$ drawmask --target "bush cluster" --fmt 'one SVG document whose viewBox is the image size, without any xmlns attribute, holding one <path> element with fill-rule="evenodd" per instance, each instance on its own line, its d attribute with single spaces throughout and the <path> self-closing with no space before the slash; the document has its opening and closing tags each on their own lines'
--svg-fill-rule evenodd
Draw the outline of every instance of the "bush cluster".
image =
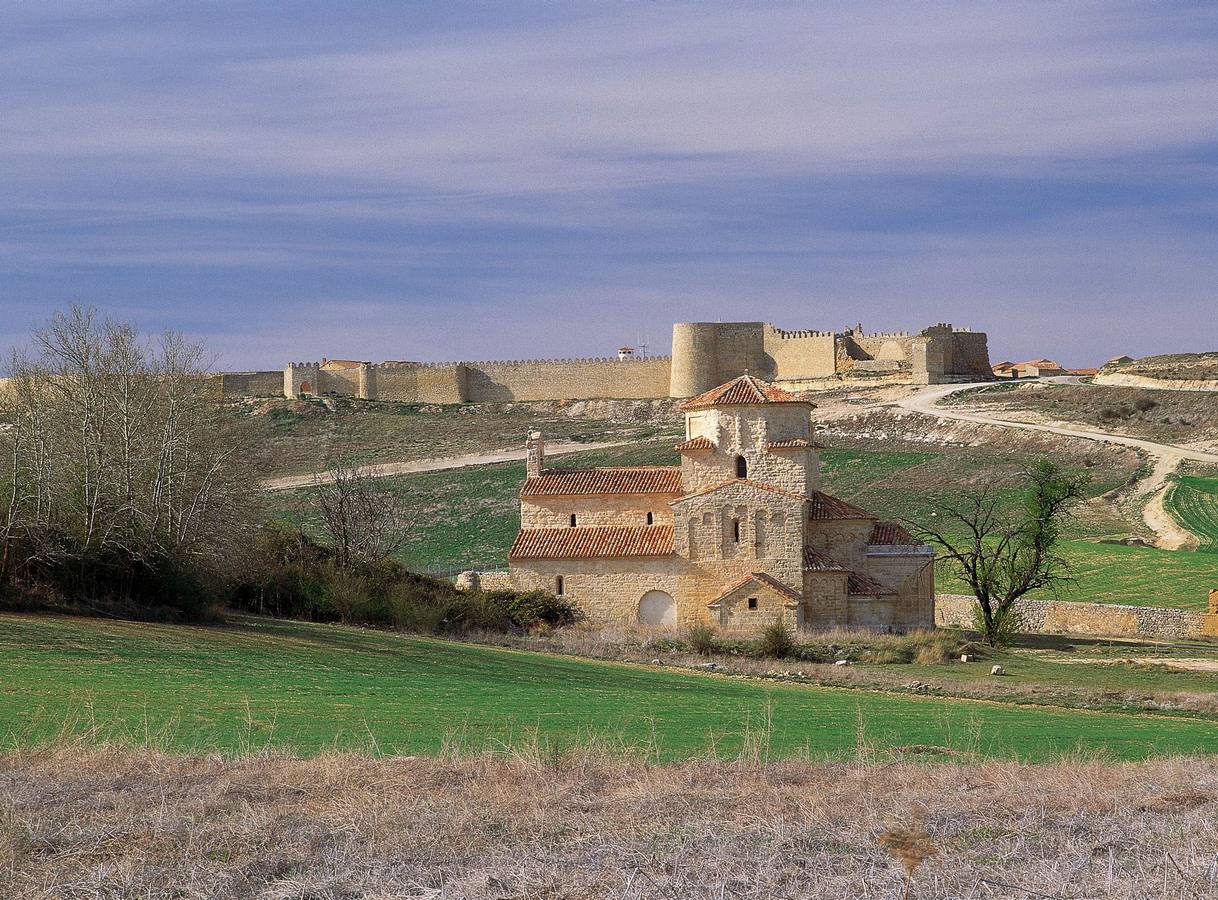
<svg viewBox="0 0 1218 900">
<path fill-rule="evenodd" d="M 571 624 L 577 612 L 567 601 L 541 591 L 460 591 L 450 582 L 414 573 L 392 560 L 356 567 L 338 565 L 333 548 L 319 544 L 299 531 L 270 525 L 262 529 L 233 591 L 231 603 L 235 608 L 273 616 L 389 627 L 426 634 L 459 633 L 472 630 L 506 631 Z"/>
<path fill-rule="evenodd" d="M 942 664 L 955 658 L 962 652 L 977 652 L 971 644 L 962 644 L 959 634 L 940 630 L 918 630 L 905 634 L 874 634 L 862 632 L 828 632 L 803 636 L 798 640 L 793 632 L 781 622 L 776 622 L 765 628 L 756 640 L 724 635 L 707 626 L 698 625 L 688 628 L 681 646 L 673 648 L 691 651 L 706 656 L 717 654 L 734 655 L 758 658 L 795 659 L 806 662 L 826 664 L 842 659 L 873 664 Z"/>
</svg>

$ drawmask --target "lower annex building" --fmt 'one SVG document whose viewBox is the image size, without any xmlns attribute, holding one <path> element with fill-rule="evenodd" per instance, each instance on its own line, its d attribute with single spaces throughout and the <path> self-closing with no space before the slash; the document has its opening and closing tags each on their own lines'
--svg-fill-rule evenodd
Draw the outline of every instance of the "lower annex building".
<svg viewBox="0 0 1218 900">
<path fill-rule="evenodd" d="M 755 631 L 779 619 L 794 628 L 856 627 L 899 630 L 934 626 L 934 554 L 900 526 L 818 490 L 819 459 L 812 432 L 811 403 L 747 374 L 684 402 L 686 438 L 679 446 L 681 465 L 579 469 L 546 469 L 543 435 L 533 431 L 527 440 L 527 478 L 521 490 L 521 528 L 510 551 L 508 577 L 482 575 L 484 587 L 493 579 L 519 589 L 541 589 L 567 597 L 594 622 L 663 626 L 707 624 L 734 631 Z"/>
</svg>

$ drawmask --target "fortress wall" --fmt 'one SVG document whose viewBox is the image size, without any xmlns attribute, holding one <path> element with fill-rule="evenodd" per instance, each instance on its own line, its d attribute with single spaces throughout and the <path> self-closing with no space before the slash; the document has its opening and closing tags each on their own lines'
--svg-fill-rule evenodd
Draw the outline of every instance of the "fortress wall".
<svg viewBox="0 0 1218 900">
<path fill-rule="evenodd" d="M 461 403 L 466 399 L 466 367 L 459 363 L 374 366 L 376 388 L 373 397 L 383 400 L 444 404 Z"/>
<path fill-rule="evenodd" d="M 910 360 L 912 338 L 909 334 L 902 332 L 854 335 L 854 343 L 869 357 L 876 360 Z"/>
<path fill-rule="evenodd" d="M 951 350 L 950 366 L 945 370 L 947 374 L 957 376 L 966 376 L 982 380 L 990 380 L 993 376 L 988 350 L 987 334 L 978 332 L 954 332 L 950 338 Z"/>
<path fill-rule="evenodd" d="M 612 399 L 648 399 L 668 397 L 672 370 L 670 358 L 654 357 L 646 359 L 622 361 L 612 358 L 588 359 L 528 360 L 506 362 L 466 362 L 466 399 L 470 402 L 495 402 L 607 398 Z"/>
<path fill-rule="evenodd" d="M 766 354 L 764 336 L 765 322 L 742 322 L 738 323 L 717 323 L 717 375 L 713 387 L 737 377 L 747 371 L 766 380 L 772 380 L 774 376 L 774 363 Z"/>
<path fill-rule="evenodd" d="M 803 331 L 795 332 L 782 331 L 766 325 L 763 341 L 764 354 L 770 361 L 771 374 L 760 376 L 772 380 L 795 380 L 830 377 L 835 374 L 835 336 L 830 332 Z"/>
<path fill-rule="evenodd" d="M 333 370 L 321 369 L 320 373 L 318 393 L 331 394 L 342 396 L 360 396 L 359 369 L 337 369 Z"/>
<path fill-rule="evenodd" d="M 240 372 L 226 372 L 218 375 L 222 395 L 228 397 L 283 396 L 284 374 L 282 369 L 270 371 Z"/>
</svg>

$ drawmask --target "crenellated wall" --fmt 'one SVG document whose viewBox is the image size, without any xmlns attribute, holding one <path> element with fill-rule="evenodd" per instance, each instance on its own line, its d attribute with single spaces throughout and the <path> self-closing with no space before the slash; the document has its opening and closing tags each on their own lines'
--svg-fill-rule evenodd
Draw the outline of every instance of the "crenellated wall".
<svg viewBox="0 0 1218 900">
<path fill-rule="evenodd" d="M 376 365 L 366 363 L 355 368 L 329 369 L 316 362 L 289 364 L 279 377 L 281 393 L 292 398 L 303 393 L 434 404 L 591 399 L 640 399 L 668 397 L 671 371 L 668 357 L 654 357 L 626 361 L 613 358 L 529 360 L 483 362 L 429 363 L 399 362 Z"/>
<path fill-rule="evenodd" d="M 464 363 L 467 373 L 467 401 L 472 402 L 496 402 L 587 399 L 643 399 L 668 397 L 671 374 L 670 358 L 652 357 L 647 359 L 619 360 L 615 358 L 528 360 Z"/>
<path fill-rule="evenodd" d="M 495 402 L 597 399 L 650 399 L 695 396 L 747 372 L 796 390 L 808 389 L 825 378 L 925 383 L 992 379 L 985 334 L 938 324 L 912 336 L 904 332 L 864 333 L 859 327 L 840 332 L 808 330 L 787 331 L 759 322 L 675 323 L 672 330 L 672 357 L 503 360 L 476 362 L 350 364 L 290 363 L 283 372 L 280 392 L 292 398 L 302 393 L 427 403 Z M 242 397 L 276 392 L 274 372 L 226 373 L 221 378 L 225 395 Z"/>
<path fill-rule="evenodd" d="M 888 378 L 919 383 L 991 379 L 986 335 L 940 323 L 912 336 L 905 332 L 864 333 L 859 327 L 840 332 L 818 331 L 785 331 L 765 322 L 738 322 L 734 323 L 680 323 L 674 324 L 671 397 L 685 397 L 697 395 L 746 372 L 799 389 L 819 379 L 855 377 Z"/>
</svg>

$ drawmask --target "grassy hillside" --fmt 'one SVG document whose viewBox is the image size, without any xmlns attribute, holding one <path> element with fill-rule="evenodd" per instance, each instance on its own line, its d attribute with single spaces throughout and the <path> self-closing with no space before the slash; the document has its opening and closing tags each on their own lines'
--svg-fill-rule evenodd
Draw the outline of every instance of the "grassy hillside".
<svg viewBox="0 0 1218 900">
<path fill-rule="evenodd" d="M 0 733 L 7 748 L 75 734 L 86 740 L 118 739 L 180 751 L 217 749 L 238 752 L 275 746 L 309 754 L 338 747 L 389 753 L 435 753 L 448 743 L 467 749 L 502 748 L 541 740 L 553 747 L 595 741 L 638 749 L 665 760 L 708 754 L 736 756 L 750 740 L 777 756 L 806 753 L 816 756 L 852 754 L 861 740 L 880 749 L 926 744 L 1001 757 L 1045 759 L 1079 751 L 1102 751 L 1120 759 L 1209 751 L 1218 745 L 1218 724 L 1202 720 L 1062 710 L 761 682 L 475 646 L 337 626 L 245 619 L 223 629 L 8 615 L 0 617 Z"/>
<path fill-rule="evenodd" d="M 260 450 L 258 464 L 266 476 L 309 474 L 343 462 L 368 463 L 412 460 L 521 447 L 528 430 L 540 427 L 550 441 L 644 440 L 661 432 L 677 434 L 680 426 L 667 401 L 599 401 L 576 404 L 557 403 L 433 405 L 329 398 L 312 400 L 246 400 L 233 402 L 233 414 L 244 419 L 252 430 Z"/>
<path fill-rule="evenodd" d="M 1184 526 L 1200 538 L 1202 550 L 1218 551 L 1218 477 L 1182 476 L 1167 497 L 1165 506 Z"/>
</svg>

